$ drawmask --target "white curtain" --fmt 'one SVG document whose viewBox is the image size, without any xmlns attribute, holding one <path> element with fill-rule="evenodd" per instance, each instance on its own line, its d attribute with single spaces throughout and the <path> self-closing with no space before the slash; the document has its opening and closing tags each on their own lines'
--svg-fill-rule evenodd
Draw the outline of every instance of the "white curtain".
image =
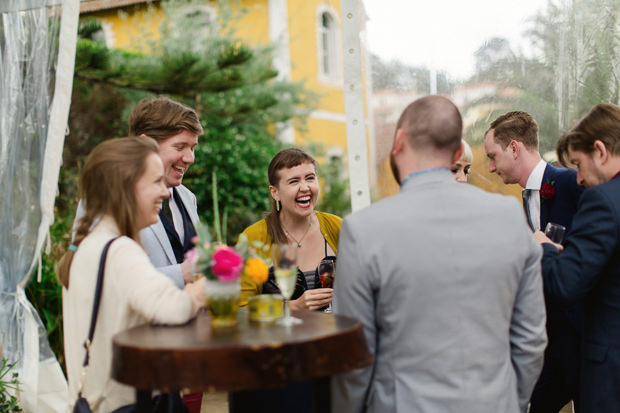
<svg viewBox="0 0 620 413">
<path fill-rule="evenodd" d="M 79 0 L 1 0 L 0 5 L 0 347 L 3 356 L 15 363 L 22 389 L 20 396 L 22 406 L 26 412 L 60 412 L 66 409 L 66 381 L 49 345 L 45 329 L 38 315 L 27 299 L 24 290 L 36 266 L 53 217 L 53 207 L 68 115 L 72 82 L 79 8 Z"/>
</svg>

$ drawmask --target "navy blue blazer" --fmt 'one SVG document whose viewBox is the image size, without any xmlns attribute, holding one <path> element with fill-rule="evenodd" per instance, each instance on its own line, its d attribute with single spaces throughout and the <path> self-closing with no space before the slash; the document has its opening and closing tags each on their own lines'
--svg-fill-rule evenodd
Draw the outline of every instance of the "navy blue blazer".
<svg viewBox="0 0 620 413">
<path fill-rule="evenodd" d="M 552 183 L 555 187 L 555 195 L 552 200 L 545 200 L 541 194 L 540 203 L 540 218 L 541 230 L 544 231 L 548 222 L 553 222 L 562 225 L 567 228 L 567 234 L 571 227 L 573 218 L 577 209 L 579 199 L 585 188 L 577 184 L 576 175 L 576 171 L 571 169 L 557 168 L 548 163 L 545 169 L 541 186 L 547 183 Z"/>
<path fill-rule="evenodd" d="M 620 186 L 620 175 L 609 182 L 587 189 L 582 196 L 569 233 L 564 244 L 566 249 L 560 254 L 551 244 L 543 244 L 544 254 L 542 262 L 545 295 L 563 304 L 575 303 L 583 300 L 584 306 L 581 376 L 581 412 L 608 412 L 617 411 L 620 404 Z"/>
<path fill-rule="evenodd" d="M 577 183 L 575 170 L 563 168 L 557 168 L 547 163 L 543 176 L 541 187 L 546 183 L 552 184 L 555 188 L 554 198 L 547 200 L 540 194 L 540 218 L 541 230 L 544 231 L 548 222 L 560 224 L 567 228 L 567 235 L 570 230 L 579 200 L 585 188 Z M 582 330 L 583 315 L 580 303 L 569 306 L 561 306 L 547 300 L 547 312 L 548 316 L 547 327 L 549 338 L 549 351 L 552 356 L 569 359 L 575 355 Z"/>
</svg>

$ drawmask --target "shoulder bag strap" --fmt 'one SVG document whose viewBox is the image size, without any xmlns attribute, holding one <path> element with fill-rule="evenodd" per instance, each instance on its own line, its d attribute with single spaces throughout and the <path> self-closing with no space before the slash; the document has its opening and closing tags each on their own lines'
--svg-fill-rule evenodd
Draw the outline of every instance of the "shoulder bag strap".
<svg viewBox="0 0 620 413">
<path fill-rule="evenodd" d="M 90 347 L 94 334 L 97 320 L 103 285 L 105 264 L 108 251 L 110 246 L 118 237 L 115 237 L 107 242 L 104 246 L 100 260 L 97 280 L 90 325 L 88 337 L 84 343 L 84 346 L 86 350 L 83 366 L 78 394 L 81 396 L 84 384 L 86 372 L 86 369 L 89 363 L 89 355 Z"/>
</svg>

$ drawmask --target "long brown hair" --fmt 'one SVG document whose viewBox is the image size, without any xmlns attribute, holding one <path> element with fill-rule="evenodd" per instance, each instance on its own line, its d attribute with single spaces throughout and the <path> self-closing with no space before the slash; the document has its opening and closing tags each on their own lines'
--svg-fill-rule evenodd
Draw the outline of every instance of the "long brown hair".
<svg viewBox="0 0 620 413">
<path fill-rule="evenodd" d="M 135 189 L 136 183 L 145 171 L 147 158 L 152 154 L 158 154 L 159 145 L 150 137 L 134 137 L 107 140 L 95 147 L 86 160 L 80 182 L 80 195 L 85 207 L 85 213 L 79 220 L 73 245 L 77 247 L 88 234 L 93 222 L 105 215 L 110 215 L 115 221 L 122 235 L 138 240 L 139 230 L 137 216 L 137 203 L 135 195 Z M 58 276 L 62 286 L 69 287 L 69 274 L 74 252 L 70 249 L 65 254 L 60 261 L 58 269 Z"/>
<path fill-rule="evenodd" d="M 314 166 L 316 171 L 318 168 L 318 164 L 315 158 L 307 152 L 297 148 L 286 148 L 277 153 L 272 159 L 268 168 L 268 179 L 271 186 L 278 187 L 280 179 L 279 171 L 285 168 L 291 168 L 306 163 L 310 163 Z M 282 228 L 279 215 L 280 211 L 278 211 L 275 200 L 272 199 L 272 209 L 265 217 L 268 233 L 273 243 L 287 243 L 287 238 Z"/>
</svg>

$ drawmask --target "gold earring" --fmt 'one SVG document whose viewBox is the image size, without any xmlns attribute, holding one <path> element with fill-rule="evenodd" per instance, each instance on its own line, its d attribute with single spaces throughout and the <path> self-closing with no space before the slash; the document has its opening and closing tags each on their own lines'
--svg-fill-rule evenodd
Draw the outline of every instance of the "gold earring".
<svg viewBox="0 0 620 413">
<path fill-rule="evenodd" d="M 281 204 L 280 201 L 276 201 L 276 211 L 279 212 L 281 208 Z"/>
</svg>

